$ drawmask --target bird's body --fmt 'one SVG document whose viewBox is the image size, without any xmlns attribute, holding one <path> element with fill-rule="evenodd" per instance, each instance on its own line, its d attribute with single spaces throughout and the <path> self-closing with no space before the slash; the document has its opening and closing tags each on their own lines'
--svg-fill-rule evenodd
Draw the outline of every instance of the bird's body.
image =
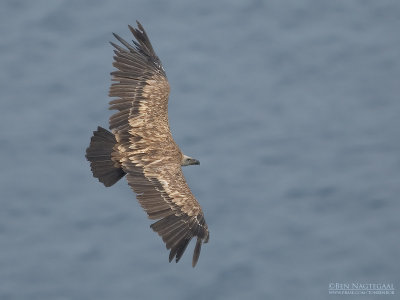
<svg viewBox="0 0 400 300">
<path fill-rule="evenodd" d="M 160 60 L 155 53 L 147 36 L 142 26 L 138 22 L 138 29 L 129 27 L 136 40 L 132 46 L 117 35 L 113 34 L 125 48 L 113 43 L 115 56 L 113 65 L 117 70 L 111 73 L 113 82 L 111 86 L 109 95 L 116 98 L 110 102 L 110 109 L 118 111 L 109 119 L 111 133 L 100 127 L 95 131 L 86 154 L 87 159 L 91 162 L 91 168 L 94 176 L 106 186 L 111 186 L 126 174 L 128 182 L 135 193 L 139 202 L 150 218 L 158 221 L 152 224 L 151 228 L 159 234 L 166 244 L 167 249 L 171 249 L 169 260 L 175 258 L 178 262 L 192 238 L 197 236 L 197 241 L 193 256 L 192 266 L 196 265 L 200 252 L 202 243 L 208 241 L 209 235 L 208 229 L 201 207 L 191 192 L 182 173 L 181 166 L 199 164 L 197 160 L 183 154 L 173 139 L 170 131 L 168 119 L 168 108 L 169 84 Z"/>
</svg>

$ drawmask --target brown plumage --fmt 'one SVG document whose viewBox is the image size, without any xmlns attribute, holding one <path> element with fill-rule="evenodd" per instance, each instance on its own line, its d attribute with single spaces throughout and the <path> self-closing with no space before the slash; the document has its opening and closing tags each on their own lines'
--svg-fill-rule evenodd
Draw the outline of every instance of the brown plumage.
<svg viewBox="0 0 400 300">
<path fill-rule="evenodd" d="M 111 43 L 115 53 L 113 66 L 118 70 L 111 73 L 113 82 L 108 96 L 116 98 L 110 102 L 110 110 L 118 110 L 109 119 L 111 133 L 100 127 L 95 131 L 90 144 L 86 152 L 86 157 L 90 161 L 93 175 L 106 186 L 111 186 L 127 173 L 128 183 L 136 194 L 138 200 L 150 219 L 159 220 L 150 227 L 159 234 L 170 250 L 169 261 L 175 260 L 179 261 L 191 239 L 197 237 L 192 263 L 194 268 L 199 257 L 202 243 L 207 243 L 209 238 L 208 228 L 200 206 L 188 187 L 180 166 L 200 163 L 198 161 L 183 154 L 173 139 L 170 130 L 168 120 L 168 108 L 169 84 L 160 60 L 155 53 L 148 37 L 141 24 L 137 22 L 138 29 L 128 27 L 136 39 L 132 45 L 127 42 L 116 34 L 113 35 L 124 47 Z"/>
</svg>

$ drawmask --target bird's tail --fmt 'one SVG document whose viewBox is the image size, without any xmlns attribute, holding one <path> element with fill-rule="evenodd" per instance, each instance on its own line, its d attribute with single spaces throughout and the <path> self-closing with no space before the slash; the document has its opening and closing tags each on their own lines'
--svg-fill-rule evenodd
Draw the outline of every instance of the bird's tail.
<svg viewBox="0 0 400 300">
<path fill-rule="evenodd" d="M 107 187 L 111 186 L 117 182 L 121 178 L 126 174 L 118 164 L 112 160 L 112 155 L 113 148 L 117 142 L 114 135 L 110 132 L 102 127 L 98 127 L 96 131 L 93 132 L 89 146 L 86 150 L 86 158 L 90 163 L 93 176 L 97 178 L 102 183 Z"/>
</svg>

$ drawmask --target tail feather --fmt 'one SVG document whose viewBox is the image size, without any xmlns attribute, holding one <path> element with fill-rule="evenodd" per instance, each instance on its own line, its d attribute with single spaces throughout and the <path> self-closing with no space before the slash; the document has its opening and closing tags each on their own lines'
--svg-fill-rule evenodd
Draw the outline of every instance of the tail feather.
<svg viewBox="0 0 400 300">
<path fill-rule="evenodd" d="M 111 153 L 112 155 L 113 148 L 117 141 L 112 133 L 102 127 L 98 127 L 93 133 L 89 147 L 86 150 L 86 158 L 90 163 L 93 176 L 97 178 L 102 183 L 107 187 L 111 186 L 117 182 L 121 178 L 126 174 L 121 167 L 116 166 L 116 163 L 112 159 Z"/>
</svg>

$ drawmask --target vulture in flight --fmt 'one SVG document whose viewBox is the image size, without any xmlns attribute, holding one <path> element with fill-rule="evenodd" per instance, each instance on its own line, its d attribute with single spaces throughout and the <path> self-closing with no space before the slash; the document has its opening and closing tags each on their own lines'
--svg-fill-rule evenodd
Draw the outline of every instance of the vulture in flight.
<svg viewBox="0 0 400 300">
<path fill-rule="evenodd" d="M 120 45 L 111 42 L 115 53 L 113 66 L 117 69 L 111 73 L 113 82 L 108 95 L 114 99 L 109 102 L 109 110 L 117 110 L 109 119 L 109 130 L 99 127 L 94 132 L 86 152 L 86 158 L 90 163 L 93 176 L 107 187 L 111 186 L 125 175 L 138 200 L 150 219 L 158 220 L 149 227 L 159 234 L 170 251 L 169 258 L 170 262 L 175 258 L 178 263 L 192 238 L 197 238 L 192 261 L 193 268 L 198 260 L 202 244 L 208 242 L 209 232 L 201 207 L 186 183 L 181 166 L 198 165 L 200 161 L 183 154 L 171 135 L 168 119 L 168 100 L 170 87 L 160 60 L 157 56 L 142 25 L 137 21 L 137 28 L 128 27 L 136 40 L 132 45 L 114 33 Z"/>
</svg>

